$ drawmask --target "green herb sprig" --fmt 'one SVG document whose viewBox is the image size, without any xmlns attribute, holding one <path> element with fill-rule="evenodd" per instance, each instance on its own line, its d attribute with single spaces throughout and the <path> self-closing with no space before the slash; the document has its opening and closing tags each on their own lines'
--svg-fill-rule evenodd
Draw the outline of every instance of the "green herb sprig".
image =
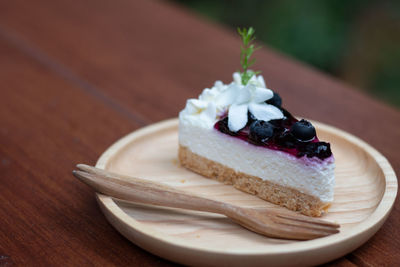
<svg viewBox="0 0 400 267">
<path fill-rule="evenodd" d="M 243 70 L 244 71 L 240 72 L 242 84 L 246 85 L 253 76 L 258 74 L 262 72 L 257 71 L 256 72 L 249 70 L 249 66 L 250 67 L 255 63 L 255 59 L 250 59 L 252 55 L 259 47 L 255 47 L 252 43 L 255 39 L 255 35 L 254 37 L 255 32 L 254 28 L 250 27 L 249 29 L 243 28 L 244 29 L 238 28 L 237 27 L 238 32 L 241 37 L 243 44 L 241 47 L 240 62 Z"/>
</svg>

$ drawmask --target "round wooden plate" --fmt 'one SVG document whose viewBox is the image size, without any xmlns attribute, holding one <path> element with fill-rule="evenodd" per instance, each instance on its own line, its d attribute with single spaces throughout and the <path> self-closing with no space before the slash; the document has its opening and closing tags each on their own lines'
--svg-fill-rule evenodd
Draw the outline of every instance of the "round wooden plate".
<svg viewBox="0 0 400 267">
<path fill-rule="evenodd" d="M 97 198 L 101 208 L 110 223 L 127 238 L 144 249 L 169 260 L 189 265 L 216 266 L 314 265 L 329 261 L 349 253 L 365 242 L 382 226 L 392 207 L 397 193 L 397 181 L 394 171 L 386 159 L 376 150 L 356 137 L 333 127 L 314 122 L 320 138 L 331 143 L 336 160 L 336 176 L 335 199 L 325 219 L 338 222 L 341 226 L 341 233 L 309 241 L 298 241 L 267 238 L 244 229 L 223 216 L 209 213 L 157 207 L 128 203 L 98 194 Z M 191 172 L 179 166 L 177 159 L 178 141 L 178 119 L 172 119 L 148 126 L 132 133 L 116 142 L 99 159 L 96 166 L 110 171 L 152 180 L 222 201 L 252 207 L 268 207 L 275 206 L 254 196 L 241 192 L 228 185 L 224 185 Z"/>
</svg>

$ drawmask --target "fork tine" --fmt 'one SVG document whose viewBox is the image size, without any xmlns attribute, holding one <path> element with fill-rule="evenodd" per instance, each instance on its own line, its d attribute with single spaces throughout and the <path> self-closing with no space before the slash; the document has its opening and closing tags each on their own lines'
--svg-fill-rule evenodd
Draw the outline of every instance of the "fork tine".
<svg viewBox="0 0 400 267">
<path fill-rule="evenodd" d="M 332 229 L 332 231 L 328 231 L 319 229 L 305 228 L 304 227 L 290 224 L 282 223 L 277 224 L 279 225 L 280 231 L 287 234 L 290 238 L 293 238 L 301 240 L 307 240 L 322 237 L 328 236 L 338 232 L 340 232 L 336 229 Z M 281 234 L 283 236 L 282 232 Z"/>
<path fill-rule="evenodd" d="M 340 232 L 339 231 L 336 227 L 329 226 L 317 224 L 295 220 L 283 218 L 276 218 L 274 221 L 277 223 L 295 227 L 308 229 L 314 231 L 319 231 L 326 232 L 331 234 L 336 233 Z"/>
<path fill-rule="evenodd" d="M 317 238 L 324 237 L 337 233 L 339 231 L 336 229 L 331 229 L 328 231 L 320 229 L 314 228 L 305 227 L 298 225 L 294 225 L 289 223 L 281 222 L 273 222 L 266 228 L 262 227 L 257 229 L 265 232 L 258 232 L 268 236 L 277 236 L 281 238 L 291 239 L 304 240 L 308 240 Z M 274 229 L 271 231 L 272 227 Z"/>
<path fill-rule="evenodd" d="M 327 236 L 333 234 L 324 231 L 316 230 L 289 225 L 283 223 L 279 223 L 271 221 L 268 225 L 259 224 L 260 222 L 253 224 L 244 223 L 243 221 L 233 220 L 235 221 L 244 227 L 252 231 L 260 234 L 266 236 L 273 238 L 278 238 L 300 240 L 308 240 Z"/>
<path fill-rule="evenodd" d="M 276 237 L 288 239 L 307 240 L 331 235 L 339 232 L 335 223 L 333 228 L 330 224 L 326 225 L 315 224 L 308 221 L 293 220 L 293 218 L 297 219 L 297 216 L 282 216 L 287 218 L 281 218 L 276 214 L 274 212 L 268 213 L 261 211 L 252 209 L 240 208 L 236 207 L 235 213 L 229 214 L 225 214 L 229 217 L 243 226 L 255 232 L 271 237 Z M 315 219 L 311 218 L 311 222 Z"/>
<path fill-rule="evenodd" d="M 78 170 L 89 173 L 94 174 L 104 173 L 105 174 L 106 172 L 100 169 L 84 164 L 77 164 L 76 167 Z"/>
<path fill-rule="evenodd" d="M 323 220 L 315 218 L 308 218 L 304 216 L 296 215 L 295 216 L 286 214 L 276 214 L 276 218 L 277 217 L 294 221 L 302 222 L 311 224 L 316 225 L 325 226 L 335 228 L 340 228 L 340 225 L 336 223 Z"/>
</svg>

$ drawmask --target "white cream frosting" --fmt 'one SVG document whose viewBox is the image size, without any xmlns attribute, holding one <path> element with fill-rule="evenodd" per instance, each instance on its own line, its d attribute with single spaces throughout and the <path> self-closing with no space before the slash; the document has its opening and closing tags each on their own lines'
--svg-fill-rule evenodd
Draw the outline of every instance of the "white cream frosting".
<svg viewBox="0 0 400 267">
<path fill-rule="evenodd" d="M 237 131 L 243 128 L 247 123 L 248 118 L 247 114 L 249 110 L 258 120 L 268 121 L 274 119 L 282 119 L 284 116 L 280 109 L 272 105 L 265 103 L 265 101 L 273 97 L 273 92 L 266 87 L 263 77 L 254 75 L 250 80 L 247 85 L 242 85 L 240 73 L 233 73 L 233 82 L 228 85 L 223 84 L 221 81 L 217 81 L 212 88 L 206 88 L 197 99 L 189 99 L 184 110 L 180 112 L 180 119 L 189 121 L 193 124 L 209 127 L 215 123 L 222 115 L 228 112 L 228 126 L 231 131 Z"/>
</svg>

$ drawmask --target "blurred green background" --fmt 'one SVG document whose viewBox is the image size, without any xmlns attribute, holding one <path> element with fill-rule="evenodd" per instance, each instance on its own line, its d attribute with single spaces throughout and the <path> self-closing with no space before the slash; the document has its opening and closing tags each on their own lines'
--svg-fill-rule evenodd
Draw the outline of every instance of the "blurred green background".
<svg viewBox="0 0 400 267">
<path fill-rule="evenodd" d="M 290 0 L 222 0 L 218 1 L 206 0 L 170 0 L 188 7 L 214 21 L 233 27 L 253 26 L 256 30 L 257 39 L 275 49 L 314 66 L 339 78 L 387 102 L 394 106 L 400 107 L 400 1 L 356 0 L 339 0 L 335 1 L 313 0 L 298 1 Z"/>
</svg>

